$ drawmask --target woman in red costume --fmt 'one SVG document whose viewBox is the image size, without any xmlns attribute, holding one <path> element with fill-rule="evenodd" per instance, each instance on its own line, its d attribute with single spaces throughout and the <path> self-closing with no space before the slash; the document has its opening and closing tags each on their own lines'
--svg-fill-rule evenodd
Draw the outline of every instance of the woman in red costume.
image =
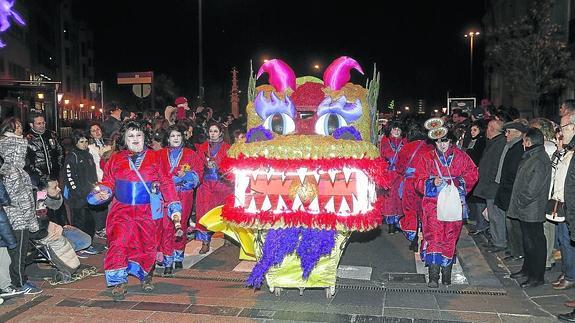
<svg viewBox="0 0 575 323">
<path fill-rule="evenodd" d="M 152 278 L 157 249 L 156 231 L 157 227 L 152 213 L 150 193 L 154 186 L 158 185 L 166 203 L 169 215 L 175 222 L 179 222 L 181 215 L 181 206 L 171 177 L 164 162 L 159 153 L 145 148 L 147 139 L 141 124 L 130 120 L 122 128 L 119 140 L 120 151 L 114 154 L 106 164 L 102 180 L 88 196 L 88 201 L 92 204 L 101 204 L 113 196 L 110 206 L 106 226 L 108 250 L 104 264 L 106 280 L 108 287 L 113 287 L 112 294 L 115 301 L 125 298 L 128 274 L 136 276 L 142 283 L 142 288 L 146 291 L 153 291 Z"/>
<path fill-rule="evenodd" d="M 388 127 L 388 133 L 382 139 L 380 145 L 380 155 L 387 161 L 390 174 L 397 174 L 397 165 L 398 155 L 407 142 L 407 141 L 403 136 L 401 125 L 398 121 L 391 121 Z M 398 176 L 394 176 L 389 189 L 384 193 L 383 197 L 384 201 L 383 206 L 383 214 L 385 221 L 388 225 L 388 233 L 395 233 L 398 228 L 400 218 L 402 214 L 402 207 L 398 192 L 399 186 L 401 182 L 401 178 Z"/>
<path fill-rule="evenodd" d="M 177 268 L 183 268 L 184 252 L 187 241 L 185 234 L 188 228 L 188 221 L 192 211 L 194 190 L 198 185 L 203 172 L 203 159 L 194 151 L 189 148 L 184 148 L 184 135 L 186 130 L 176 126 L 172 126 L 167 130 L 166 147 L 161 152 L 161 156 L 169 167 L 169 172 L 176 188 L 182 207 L 181 230 L 177 235 L 173 222 L 167 217 L 163 217 L 163 227 L 160 244 L 160 250 L 163 254 L 163 258 L 164 276 L 173 274 L 173 267 Z"/>
<path fill-rule="evenodd" d="M 196 234 L 196 239 L 201 240 L 203 243 L 199 253 L 203 254 L 208 252 L 210 247 L 211 235 L 203 226 L 198 224 L 202 216 L 215 207 L 223 205 L 226 197 L 233 193 L 233 189 L 219 171 L 219 166 L 224 157 L 225 157 L 230 146 L 224 139 L 223 128 L 218 123 L 211 123 L 208 129 L 208 140 L 198 146 L 198 152 L 205 160 L 204 165 L 203 184 L 198 188 L 196 196 L 196 228 L 198 231 Z"/>
<path fill-rule="evenodd" d="M 403 215 L 399 221 L 399 227 L 402 231 L 407 239 L 411 242 L 409 249 L 415 252 L 418 250 L 418 232 L 419 224 L 422 214 L 422 205 L 421 207 L 422 196 L 415 190 L 415 166 L 423 155 L 434 148 L 426 142 L 427 135 L 422 126 L 418 124 L 411 124 L 407 132 L 407 138 L 409 142 L 403 148 L 398 155 L 397 166 L 397 172 L 401 178 L 398 195 L 401 200 Z"/>
<path fill-rule="evenodd" d="M 422 222 L 423 238 L 421 252 L 421 257 L 429 269 L 429 279 L 428 288 L 438 288 L 439 274 L 441 270 L 442 284 L 449 285 L 451 281 L 451 272 L 452 266 L 456 259 L 456 246 L 463 224 L 463 220 L 467 218 L 467 209 L 465 203 L 465 196 L 474 186 L 479 178 L 477 168 L 469 156 L 455 146 L 455 136 L 442 126 L 429 131 L 428 135 L 430 139 L 435 140 L 435 149 L 425 153 L 419 161 L 416 167 L 416 188 L 423 196 L 422 205 L 423 209 Z M 455 185 L 459 194 L 459 199 L 462 204 L 461 221 L 439 221 L 437 215 L 438 194 L 451 183 Z"/>
</svg>

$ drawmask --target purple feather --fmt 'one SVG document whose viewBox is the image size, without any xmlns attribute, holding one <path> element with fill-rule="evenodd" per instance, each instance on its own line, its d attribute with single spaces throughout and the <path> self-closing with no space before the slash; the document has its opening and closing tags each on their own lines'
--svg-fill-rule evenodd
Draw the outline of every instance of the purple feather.
<svg viewBox="0 0 575 323">
<path fill-rule="evenodd" d="M 302 276 L 303 280 L 308 279 L 312 271 L 321 257 L 325 255 L 329 255 L 335 246 L 335 230 L 302 229 L 302 234 L 301 241 L 297 249 L 297 253 L 301 260 Z"/>
<path fill-rule="evenodd" d="M 267 141 L 273 139 L 273 135 L 271 131 L 262 126 L 258 126 L 258 127 L 251 128 L 246 134 L 246 143 L 251 143 L 261 141 Z"/>
<path fill-rule="evenodd" d="M 337 139 L 343 139 L 360 141 L 362 140 L 361 133 L 356 129 L 352 126 L 347 126 L 349 127 L 341 127 L 335 130 L 333 134 L 333 137 Z"/>
<path fill-rule="evenodd" d="M 271 267 L 279 265 L 287 255 L 294 252 L 299 242 L 299 228 L 288 228 L 286 229 L 270 229 L 265 239 L 261 258 L 255 266 L 247 280 L 245 285 L 257 288 L 261 288 L 265 275 Z"/>
</svg>

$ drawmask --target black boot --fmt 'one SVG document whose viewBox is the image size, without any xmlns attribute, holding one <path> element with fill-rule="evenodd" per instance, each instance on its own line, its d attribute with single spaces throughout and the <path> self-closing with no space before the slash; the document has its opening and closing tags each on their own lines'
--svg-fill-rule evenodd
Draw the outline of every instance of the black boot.
<svg viewBox="0 0 575 323">
<path fill-rule="evenodd" d="M 210 241 L 203 241 L 201 249 L 199 250 L 199 254 L 204 254 L 208 252 L 209 252 L 210 248 Z"/>
<path fill-rule="evenodd" d="M 388 233 L 391 234 L 395 234 L 397 230 L 394 224 L 388 224 Z"/>
<path fill-rule="evenodd" d="M 124 299 L 127 292 L 126 285 L 127 284 L 121 283 L 123 284 L 116 285 L 112 288 L 112 292 L 111 292 L 113 300 L 116 302 L 120 301 Z"/>
<path fill-rule="evenodd" d="M 430 265 L 428 268 L 429 278 L 428 287 L 431 288 L 438 288 L 439 286 L 440 265 Z"/>
<path fill-rule="evenodd" d="M 177 269 L 182 269 L 183 267 L 183 262 L 177 261 L 175 261 L 174 264 L 174 268 Z"/>
<path fill-rule="evenodd" d="M 154 268 L 152 268 L 148 274 L 141 283 L 141 288 L 146 292 L 150 292 L 154 290 L 154 286 L 152 280 L 154 272 Z"/>
<path fill-rule="evenodd" d="M 418 237 L 416 236 L 411 242 L 409 246 L 409 250 L 414 251 L 412 252 L 417 252 L 419 248 L 418 243 Z"/>
<path fill-rule="evenodd" d="M 173 276 L 173 267 L 171 266 L 167 267 L 164 268 L 163 276 L 165 277 L 169 277 Z"/>
<path fill-rule="evenodd" d="M 443 285 L 450 285 L 451 283 L 451 279 L 453 262 L 449 266 L 445 267 L 441 267 L 441 281 Z"/>
</svg>

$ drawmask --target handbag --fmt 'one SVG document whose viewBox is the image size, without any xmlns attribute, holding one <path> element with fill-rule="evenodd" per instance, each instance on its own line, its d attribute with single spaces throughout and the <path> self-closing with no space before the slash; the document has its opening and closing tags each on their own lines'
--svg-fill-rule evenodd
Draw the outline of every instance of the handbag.
<svg viewBox="0 0 575 323">
<path fill-rule="evenodd" d="M 437 198 L 437 219 L 440 221 L 449 222 L 462 221 L 463 208 L 461 200 L 458 189 L 453 183 L 453 179 L 451 179 L 451 183 L 449 184 L 440 191 Z M 438 171 L 439 176 L 443 177 L 435 159 L 434 162 Z M 452 174 L 449 174 L 450 179 Z M 447 168 L 449 173 L 449 166 L 448 168 Z"/>
<path fill-rule="evenodd" d="M 545 213 L 547 220 L 555 222 L 564 222 L 565 220 L 565 210 L 564 203 L 553 199 L 549 199 L 547 203 L 545 208 L 546 212 Z"/>
<path fill-rule="evenodd" d="M 138 177 L 144 186 L 146 190 L 150 197 L 150 204 L 152 215 L 152 220 L 157 220 L 163 218 L 164 214 L 163 210 L 164 206 L 164 202 L 163 198 L 161 194 L 158 190 L 151 190 L 143 179 L 140 173 L 130 158 L 129 160 L 130 166 L 136 173 Z"/>
</svg>

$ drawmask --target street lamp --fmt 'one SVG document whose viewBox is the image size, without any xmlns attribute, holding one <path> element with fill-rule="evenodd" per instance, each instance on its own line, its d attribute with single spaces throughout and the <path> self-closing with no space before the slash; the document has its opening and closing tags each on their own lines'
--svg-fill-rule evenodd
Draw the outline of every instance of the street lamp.
<svg viewBox="0 0 575 323">
<path fill-rule="evenodd" d="M 470 39 L 470 94 L 473 94 L 473 54 L 474 42 L 474 38 L 480 35 L 480 33 L 475 31 L 471 31 L 463 36 Z"/>
</svg>

